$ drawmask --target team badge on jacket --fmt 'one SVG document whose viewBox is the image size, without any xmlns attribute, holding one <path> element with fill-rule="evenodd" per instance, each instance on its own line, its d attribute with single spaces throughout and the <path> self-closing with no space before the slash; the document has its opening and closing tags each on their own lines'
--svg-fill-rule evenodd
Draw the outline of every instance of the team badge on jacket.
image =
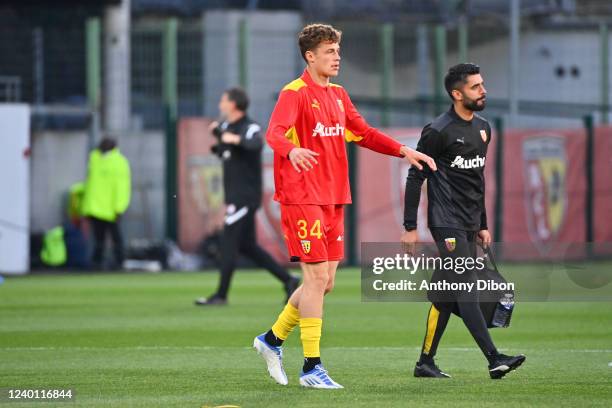
<svg viewBox="0 0 612 408">
<path fill-rule="evenodd" d="M 456 238 L 446 238 L 445 240 L 445 244 L 448 251 L 451 252 L 455 250 L 456 246 Z"/>
<path fill-rule="evenodd" d="M 486 130 L 480 130 L 480 134 L 483 141 L 484 142 L 486 143 L 488 139 L 488 134 L 487 136 Z"/>
<path fill-rule="evenodd" d="M 304 253 L 307 254 L 310 252 L 311 248 L 311 244 L 310 240 L 301 240 L 301 242 L 302 248 Z"/>
</svg>

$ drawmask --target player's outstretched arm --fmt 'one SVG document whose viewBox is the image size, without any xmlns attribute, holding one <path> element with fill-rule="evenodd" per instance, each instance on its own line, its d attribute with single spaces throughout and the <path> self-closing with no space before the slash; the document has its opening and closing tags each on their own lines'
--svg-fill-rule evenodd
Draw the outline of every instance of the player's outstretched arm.
<svg viewBox="0 0 612 408">
<path fill-rule="evenodd" d="M 347 93 L 343 91 L 346 120 L 347 133 L 346 137 L 347 141 L 357 143 L 359 146 L 364 147 L 382 154 L 404 158 L 421 171 L 423 167 L 421 163 L 427 164 L 434 172 L 437 168 L 434 160 L 427 155 L 404 146 L 389 136 L 370 126 L 361 115 L 354 106 Z"/>
</svg>

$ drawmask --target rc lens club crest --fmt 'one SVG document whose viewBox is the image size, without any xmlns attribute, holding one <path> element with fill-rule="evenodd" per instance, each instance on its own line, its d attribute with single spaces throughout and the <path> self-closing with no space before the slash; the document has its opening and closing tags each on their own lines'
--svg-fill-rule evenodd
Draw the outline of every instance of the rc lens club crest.
<svg viewBox="0 0 612 408">
<path fill-rule="evenodd" d="M 456 247 L 456 238 L 447 238 L 444 240 L 447 250 L 450 252 L 454 251 Z"/>
</svg>

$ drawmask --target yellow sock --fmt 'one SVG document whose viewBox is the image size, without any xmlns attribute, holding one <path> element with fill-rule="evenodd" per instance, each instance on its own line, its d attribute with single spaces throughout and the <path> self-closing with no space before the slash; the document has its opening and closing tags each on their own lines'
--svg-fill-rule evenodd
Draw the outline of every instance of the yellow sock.
<svg viewBox="0 0 612 408">
<path fill-rule="evenodd" d="M 301 339 L 304 353 L 304 357 L 320 357 L 320 343 L 322 324 L 322 319 L 318 318 L 302 318 L 299 320 L 301 335 Z"/>
<path fill-rule="evenodd" d="M 278 317 L 277 321 L 273 324 L 272 331 L 276 337 L 282 340 L 286 340 L 288 336 L 294 328 L 299 322 L 299 310 L 289 303 L 287 303 L 285 307 Z"/>
</svg>

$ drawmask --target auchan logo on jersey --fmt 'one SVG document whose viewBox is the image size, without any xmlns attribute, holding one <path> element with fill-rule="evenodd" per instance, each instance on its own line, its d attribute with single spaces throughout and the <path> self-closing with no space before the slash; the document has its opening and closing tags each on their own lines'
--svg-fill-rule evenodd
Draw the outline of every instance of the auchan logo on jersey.
<svg viewBox="0 0 612 408">
<path fill-rule="evenodd" d="M 312 136 L 328 137 L 333 136 L 344 136 L 345 128 L 339 124 L 329 127 L 325 127 L 322 123 L 318 122 L 314 128 Z"/>
<path fill-rule="evenodd" d="M 478 155 L 474 158 L 470 159 L 466 159 L 458 155 L 455 158 L 451 164 L 451 168 L 456 167 L 462 169 L 471 169 L 480 168 L 485 165 L 485 158 Z"/>
</svg>

